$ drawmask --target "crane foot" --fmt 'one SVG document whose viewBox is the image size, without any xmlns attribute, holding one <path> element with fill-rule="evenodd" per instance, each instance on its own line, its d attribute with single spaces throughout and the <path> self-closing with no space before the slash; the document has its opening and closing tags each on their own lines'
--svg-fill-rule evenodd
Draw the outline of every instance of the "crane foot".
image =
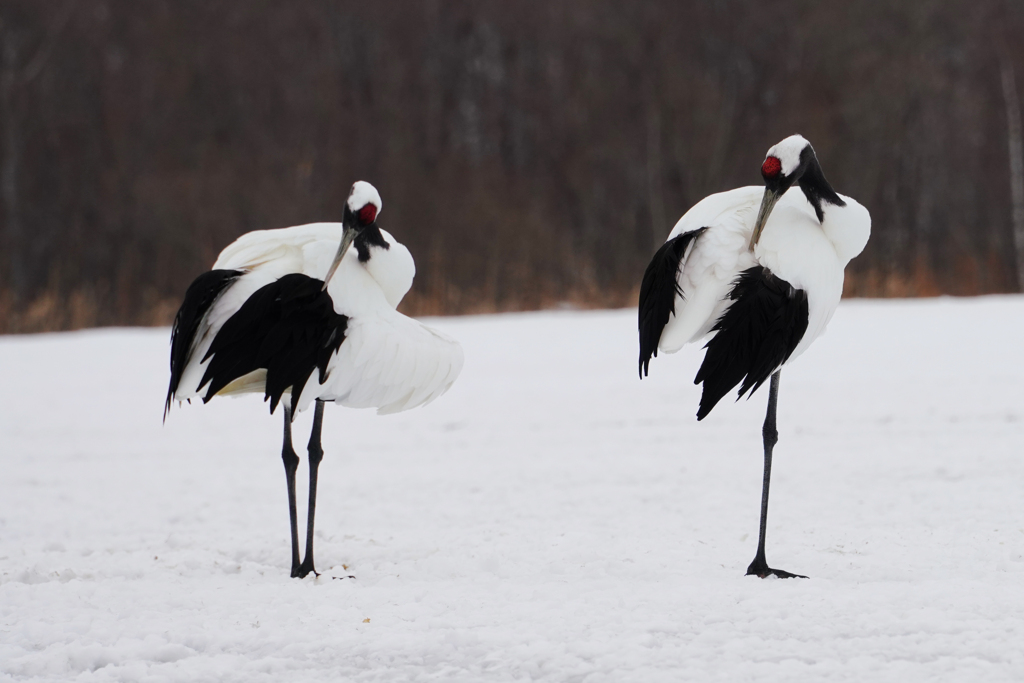
<svg viewBox="0 0 1024 683">
<path fill-rule="evenodd" d="M 292 578 L 305 578 L 308 574 L 313 573 L 317 578 L 321 574 L 315 570 L 312 562 L 304 562 L 292 573 Z"/>
<path fill-rule="evenodd" d="M 791 573 L 784 570 L 769 568 L 763 558 L 756 558 L 749 566 L 745 575 L 752 575 L 757 576 L 763 579 L 772 576 L 780 578 L 800 578 L 807 579 L 807 576 Z"/>
</svg>

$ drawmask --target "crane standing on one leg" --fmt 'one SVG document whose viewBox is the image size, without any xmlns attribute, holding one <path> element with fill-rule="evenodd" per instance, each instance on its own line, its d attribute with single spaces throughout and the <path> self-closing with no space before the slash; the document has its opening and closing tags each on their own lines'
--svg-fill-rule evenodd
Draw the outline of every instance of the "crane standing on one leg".
<svg viewBox="0 0 1024 683">
<path fill-rule="evenodd" d="M 702 421 L 723 396 L 740 384 L 739 397 L 754 391 L 770 378 L 769 400 L 764 427 L 764 472 L 758 550 L 746 574 L 787 578 L 800 576 L 768 567 L 764 554 L 772 454 L 777 439 L 776 410 L 781 366 L 801 354 L 824 330 L 840 301 L 846 264 L 863 250 L 870 235 L 869 211 L 852 199 L 836 193 L 825 178 L 811 144 L 800 135 L 792 135 L 770 149 L 760 170 L 766 187 L 745 187 L 709 196 L 696 204 L 680 219 L 647 268 L 641 286 L 638 315 L 641 379 L 659 350 L 672 353 L 713 333 L 694 383 L 704 383 L 697 418 Z"/>
</svg>

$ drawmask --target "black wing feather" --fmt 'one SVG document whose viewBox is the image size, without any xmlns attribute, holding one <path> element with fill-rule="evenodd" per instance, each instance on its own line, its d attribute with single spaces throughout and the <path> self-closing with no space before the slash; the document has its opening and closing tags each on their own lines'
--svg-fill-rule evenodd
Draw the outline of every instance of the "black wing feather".
<svg viewBox="0 0 1024 683">
<path fill-rule="evenodd" d="M 322 291 L 323 281 L 300 274 L 290 274 L 257 290 L 224 325 L 218 333 L 203 360 L 211 359 L 199 386 L 209 385 L 203 400 L 207 402 L 231 382 L 256 370 L 266 369 L 265 400 L 269 399 L 271 414 L 275 410 L 284 392 L 292 387 L 294 401 L 315 369 L 322 384 L 327 379 L 327 363 L 344 341 L 348 317 L 335 312 L 332 299 L 327 292 Z"/>
<path fill-rule="evenodd" d="M 742 382 L 737 399 L 749 392 L 753 393 L 790 357 L 805 333 L 808 325 L 808 303 L 806 291 L 797 289 L 762 266 L 756 266 L 741 272 L 728 297 L 734 302 L 712 329 L 718 333 L 706 345 L 706 355 L 694 381 L 695 385 L 704 382 L 697 419 L 702 420 L 726 394 Z"/>
<path fill-rule="evenodd" d="M 641 286 L 638 311 L 638 321 L 640 352 L 639 357 L 639 372 L 641 379 L 648 374 L 649 363 L 652 357 L 656 357 L 661 335 L 665 326 L 674 312 L 675 297 L 682 294 L 678 284 L 678 274 L 682 259 L 689 245 L 708 229 L 706 227 L 679 235 L 665 242 L 655 254 L 645 272 Z"/>
<path fill-rule="evenodd" d="M 219 297 L 244 272 L 236 270 L 212 270 L 197 277 L 188 288 L 183 302 L 175 318 L 172 329 L 170 365 L 171 377 L 165 405 L 164 418 L 165 419 L 184 370 L 190 359 L 198 330 L 205 316 Z"/>
</svg>

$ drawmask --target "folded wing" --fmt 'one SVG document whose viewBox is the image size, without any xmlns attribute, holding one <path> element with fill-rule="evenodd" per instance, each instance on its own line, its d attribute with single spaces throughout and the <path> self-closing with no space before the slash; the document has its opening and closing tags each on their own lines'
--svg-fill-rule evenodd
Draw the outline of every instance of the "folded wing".
<svg viewBox="0 0 1024 683">
<path fill-rule="evenodd" d="M 223 391 L 231 393 L 240 381 L 246 390 L 262 388 L 273 412 L 284 394 L 312 383 L 318 385 L 328 379 L 330 361 L 346 339 L 347 317 L 336 313 L 330 296 L 322 290 L 323 281 L 295 273 L 287 275 L 257 290 L 220 329 L 202 360 L 209 361 L 198 387 L 205 390 L 204 403 Z"/>
</svg>

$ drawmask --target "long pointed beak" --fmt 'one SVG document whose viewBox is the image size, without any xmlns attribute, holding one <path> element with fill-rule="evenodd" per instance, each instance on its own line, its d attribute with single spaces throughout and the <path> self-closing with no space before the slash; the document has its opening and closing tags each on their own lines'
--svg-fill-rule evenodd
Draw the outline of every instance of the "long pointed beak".
<svg viewBox="0 0 1024 683">
<path fill-rule="evenodd" d="M 782 195 L 766 187 L 758 214 L 749 246 L 750 251 L 753 251 L 763 231 L 766 222 L 771 212 Z"/>
<path fill-rule="evenodd" d="M 358 230 L 346 224 L 343 228 L 342 239 L 332 264 L 324 280 L 322 291 L 326 290 L 331 279 L 335 273 L 346 253 L 354 240 L 359 234 Z"/>
</svg>

